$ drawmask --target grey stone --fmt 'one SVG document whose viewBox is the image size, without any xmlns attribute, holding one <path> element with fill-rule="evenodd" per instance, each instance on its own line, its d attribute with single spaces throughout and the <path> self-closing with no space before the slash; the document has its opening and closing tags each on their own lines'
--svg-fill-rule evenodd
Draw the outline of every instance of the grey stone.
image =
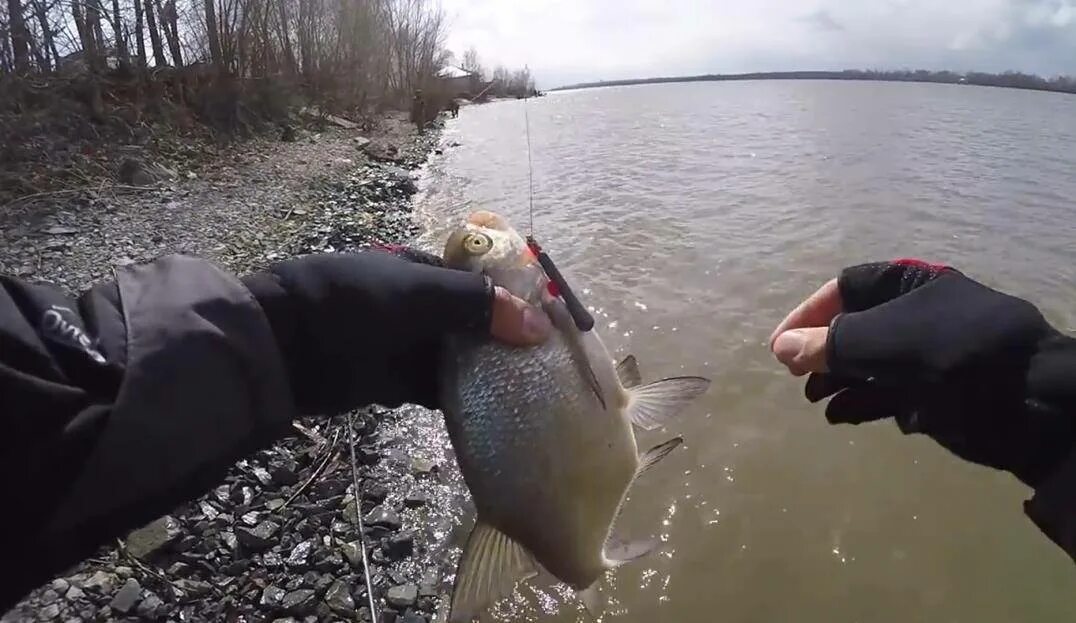
<svg viewBox="0 0 1076 623">
<path fill-rule="evenodd" d="M 391 587 L 386 594 L 386 599 L 388 603 L 396 607 L 403 608 L 413 606 L 418 597 L 418 587 L 413 584 L 406 584 Z"/>
<path fill-rule="evenodd" d="M 39 618 L 43 620 L 51 620 L 58 617 L 60 613 L 60 608 L 58 604 L 51 604 L 41 609 L 38 614 Z"/>
<path fill-rule="evenodd" d="M 265 586 L 258 604 L 262 609 L 271 610 L 279 608 L 283 602 L 284 597 L 286 593 L 283 589 L 273 585 Z"/>
<path fill-rule="evenodd" d="M 156 614 L 158 609 L 163 605 L 163 602 L 154 592 L 146 591 L 144 597 L 138 605 L 136 609 L 137 614 L 143 618 L 153 618 Z"/>
<path fill-rule="evenodd" d="M 39 598 L 40 603 L 45 604 L 53 603 L 58 599 L 59 595 L 56 591 L 50 588 L 42 592 Z"/>
<path fill-rule="evenodd" d="M 414 534 L 411 532 L 404 532 L 390 537 L 382 548 L 386 558 L 391 561 L 398 561 L 411 556 L 414 551 Z"/>
<path fill-rule="evenodd" d="M 371 501 L 377 504 L 381 503 L 387 498 L 388 492 L 387 488 L 383 485 L 377 483 L 363 487 L 362 500 Z"/>
<path fill-rule="evenodd" d="M 70 583 L 66 579 L 62 578 L 56 578 L 50 583 L 50 587 L 54 590 L 59 594 L 65 593 L 68 589 L 70 587 Z"/>
<path fill-rule="evenodd" d="M 181 525 L 176 519 L 170 516 L 164 516 L 128 534 L 126 541 L 126 550 L 133 556 L 140 559 L 147 559 L 177 541 L 183 534 Z"/>
<path fill-rule="evenodd" d="M 272 482 L 272 477 L 266 469 L 259 466 L 252 467 L 253 474 L 257 479 L 263 486 L 269 486 Z"/>
<path fill-rule="evenodd" d="M 239 543 L 253 550 L 262 550 L 273 544 L 275 535 L 280 530 L 280 525 L 274 522 L 267 520 L 263 521 L 253 528 L 239 527 L 234 531 Z"/>
<path fill-rule="evenodd" d="M 341 546 L 341 550 L 346 558 L 353 568 L 360 569 L 362 568 L 362 543 L 358 540 L 344 543 Z"/>
<path fill-rule="evenodd" d="M 417 477 L 429 476 L 439 468 L 436 462 L 424 459 L 416 458 L 411 458 L 411 466 L 412 474 Z"/>
<path fill-rule="evenodd" d="M 429 623 L 426 617 L 413 611 L 409 611 L 401 617 L 397 618 L 397 623 Z"/>
<path fill-rule="evenodd" d="M 371 526 L 380 526 L 392 530 L 397 530 L 402 527 L 402 523 L 398 514 L 390 507 L 383 505 L 379 505 L 370 511 L 364 519 L 365 524 Z"/>
<path fill-rule="evenodd" d="M 428 502 L 428 498 L 421 492 L 411 492 L 403 501 L 404 507 L 413 509 L 425 506 Z"/>
<path fill-rule="evenodd" d="M 206 594 L 212 590 L 212 586 L 205 582 L 199 580 L 185 579 L 174 580 L 174 585 L 189 596 L 196 597 Z"/>
<path fill-rule="evenodd" d="M 76 228 L 63 226 L 53 226 L 45 229 L 44 233 L 51 235 L 71 235 L 78 234 L 80 230 Z"/>
<path fill-rule="evenodd" d="M 311 589 L 297 589 L 286 594 L 283 599 L 282 606 L 287 613 L 293 615 L 303 615 L 311 611 L 316 605 L 317 601 L 315 591 Z"/>
<path fill-rule="evenodd" d="M 95 573 L 83 583 L 83 588 L 103 594 L 109 594 L 113 591 L 116 581 L 116 576 L 99 570 Z"/>
<path fill-rule="evenodd" d="M 124 585 L 115 595 L 109 605 L 112 610 L 118 612 L 125 614 L 129 612 L 138 602 L 141 594 L 141 587 L 136 579 L 131 578 L 126 581 Z"/>
<path fill-rule="evenodd" d="M 334 613 L 343 616 L 348 616 L 354 613 L 355 603 L 350 592 L 349 588 L 345 582 L 341 580 L 336 580 L 328 589 L 325 594 L 325 602 Z"/>
<path fill-rule="evenodd" d="M 315 545 L 314 540 L 305 540 L 296 545 L 292 550 L 285 562 L 290 567 L 297 568 L 306 567 L 309 556 Z"/>
<path fill-rule="evenodd" d="M 283 506 L 286 501 L 280 498 L 275 498 L 267 501 L 266 504 L 266 508 L 270 511 L 275 511 Z"/>
<path fill-rule="evenodd" d="M 83 598 L 85 594 L 83 590 L 77 586 L 71 586 L 66 592 L 64 596 L 66 600 L 70 601 L 74 601 Z"/>
</svg>

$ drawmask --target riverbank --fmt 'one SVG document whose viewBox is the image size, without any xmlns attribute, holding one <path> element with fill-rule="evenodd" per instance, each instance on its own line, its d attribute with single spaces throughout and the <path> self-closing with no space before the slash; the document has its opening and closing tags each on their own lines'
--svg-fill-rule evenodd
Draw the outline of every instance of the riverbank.
<svg viewBox="0 0 1076 623">
<path fill-rule="evenodd" d="M 44 584 L 2 617 L 2 621 L 138 619 L 159 620 L 370 620 L 354 514 L 358 508 L 365 516 L 375 598 L 383 621 L 428 622 L 447 588 L 435 566 L 420 562 L 433 541 L 446 536 L 447 529 L 426 517 L 436 512 L 440 473 L 436 461 L 400 454 L 401 414 L 372 408 L 356 414 L 354 421 L 363 492 L 357 505 L 351 481 L 346 418 L 297 421 L 294 435 L 237 463 L 218 486 Z M 281 258 L 312 252 L 357 250 L 376 243 L 408 242 L 419 232 L 409 199 L 417 190 L 414 171 L 438 145 L 437 128 L 419 136 L 401 113 L 379 118 L 369 131 L 334 126 L 300 129 L 290 141 L 258 139 L 232 149 L 228 158 L 165 181 L 139 188 L 87 188 L 19 203 L 0 214 L 0 271 L 58 284 L 73 293 L 109 276 L 113 266 L 143 262 L 172 252 L 199 255 L 241 274 Z"/>
</svg>

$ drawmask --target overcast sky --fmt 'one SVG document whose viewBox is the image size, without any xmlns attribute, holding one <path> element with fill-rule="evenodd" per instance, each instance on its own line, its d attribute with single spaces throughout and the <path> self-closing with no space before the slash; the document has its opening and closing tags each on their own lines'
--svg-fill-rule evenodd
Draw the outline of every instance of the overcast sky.
<svg viewBox="0 0 1076 623">
<path fill-rule="evenodd" d="M 488 68 L 500 63 L 510 67 L 529 65 L 542 89 L 580 81 L 668 75 L 809 69 L 910 68 L 997 71 L 1011 69 L 1047 75 L 1076 73 L 1076 0 L 703 0 L 441 0 L 449 21 L 449 46 L 458 56 L 473 44 Z"/>
</svg>

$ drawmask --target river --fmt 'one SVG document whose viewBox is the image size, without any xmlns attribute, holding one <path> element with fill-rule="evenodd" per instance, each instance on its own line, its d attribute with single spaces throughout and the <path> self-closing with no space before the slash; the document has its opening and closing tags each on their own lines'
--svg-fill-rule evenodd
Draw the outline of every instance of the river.
<svg viewBox="0 0 1076 623">
<path fill-rule="evenodd" d="M 633 86 L 552 93 L 542 98 L 464 107 L 444 131 L 445 150 L 427 165 L 422 211 L 431 222 L 424 243 L 437 250 L 449 226 L 475 208 L 499 211 L 525 231 L 529 214 L 526 119 L 530 118 L 535 233 L 598 316 L 598 330 L 612 351 L 637 355 L 645 380 L 690 373 L 713 377 L 712 390 L 672 428 L 687 442 L 636 485 L 619 526 L 626 534 L 661 536 L 662 552 L 612 572 L 605 588 L 612 620 L 696 622 L 988 622 L 1076 620 L 1076 566 L 1022 515 L 1021 503 L 1030 492 L 1008 475 L 958 461 L 926 438 L 903 436 L 891 422 L 854 427 L 827 425 L 822 407 L 804 402 L 801 381 L 786 375 L 766 349 L 767 336 L 787 311 L 843 266 L 869 260 L 911 256 L 947 262 L 998 288 L 1032 299 L 1059 329 L 1076 332 L 1076 96 L 970 86 L 868 82 L 762 81 Z M 541 585 L 518 589 L 511 616 L 522 620 L 585 621 L 577 603 Z M 670 433 L 641 434 L 640 445 L 650 446 Z"/>
</svg>

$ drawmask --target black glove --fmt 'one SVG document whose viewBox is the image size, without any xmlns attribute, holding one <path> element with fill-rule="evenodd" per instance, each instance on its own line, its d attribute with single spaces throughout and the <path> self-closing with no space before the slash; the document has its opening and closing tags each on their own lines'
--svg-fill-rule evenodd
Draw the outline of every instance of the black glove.
<svg viewBox="0 0 1076 623">
<path fill-rule="evenodd" d="M 447 333 L 461 331 L 489 332 L 494 293 L 491 282 L 483 275 L 442 268 L 438 257 L 403 247 L 391 247 L 385 251 L 307 256 L 275 264 L 268 270 L 243 279 L 266 312 L 285 360 L 299 413 L 334 415 L 372 403 L 393 407 L 408 402 L 436 408 L 436 374 L 441 340 Z"/>
<path fill-rule="evenodd" d="M 925 434 L 964 459 L 1008 471 L 1033 488 L 1050 476 L 1076 447 L 1076 341 L 1057 332 L 1031 303 L 988 288 L 953 269 L 910 260 L 858 265 L 844 270 L 838 281 L 844 311 L 832 321 L 826 346 L 829 374 L 811 374 L 806 385 L 807 398 L 813 402 L 833 396 L 825 412 L 830 422 L 855 424 L 893 416 L 903 432 Z"/>
</svg>

